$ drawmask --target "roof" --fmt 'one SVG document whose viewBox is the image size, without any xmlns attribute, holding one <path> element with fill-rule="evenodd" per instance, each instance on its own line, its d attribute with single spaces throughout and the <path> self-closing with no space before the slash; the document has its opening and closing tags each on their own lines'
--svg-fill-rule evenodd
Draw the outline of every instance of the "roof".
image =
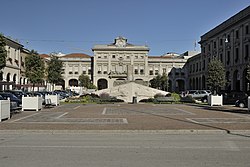
<svg viewBox="0 0 250 167">
<path fill-rule="evenodd" d="M 61 57 L 63 58 L 91 58 L 91 56 L 83 53 L 71 53 L 73 54 L 68 54 L 64 56 Z"/>
<path fill-rule="evenodd" d="M 179 56 L 148 56 L 149 59 L 167 59 L 180 58 Z"/>
<path fill-rule="evenodd" d="M 42 58 L 49 58 L 50 56 L 46 54 L 40 54 L 39 56 Z"/>
</svg>

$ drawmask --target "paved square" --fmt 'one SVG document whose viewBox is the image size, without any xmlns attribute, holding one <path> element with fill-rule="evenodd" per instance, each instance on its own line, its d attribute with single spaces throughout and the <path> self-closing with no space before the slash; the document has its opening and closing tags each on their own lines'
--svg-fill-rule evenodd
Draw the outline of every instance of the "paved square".
<svg viewBox="0 0 250 167">
<path fill-rule="evenodd" d="M 225 123 L 229 124 L 234 123 L 250 123 L 250 119 L 246 118 L 190 118 L 186 119 L 196 123 L 210 123 L 208 124 L 213 123 Z"/>
<path fill-rule="evenodd" d="M 27 117 L 22 118 L 14 121 L 12 122 L 19 123 L 42 123 L 65 124 L 126 124 L 128 123 L 127 119 L 123 118 L 66 118 L 62 117 L 64 116 L 68 113 L 62 112 L 53 112 L 55 113 L 49 112 L 40 112 L 31 115 Z"/>
<path fill-rule="evenodd" d="M 151 108 L 139 109 L 132 109 L 119 107 L 115 108 L 104 108 L 103 112 L 101 113 L 104 115 L 149 115 L 147 114 L 156 115 L 196 115 L 193 113 L 182 109 L 176 108 L 164 108 L 156 107 L 152 106 Z"/>
</svg>

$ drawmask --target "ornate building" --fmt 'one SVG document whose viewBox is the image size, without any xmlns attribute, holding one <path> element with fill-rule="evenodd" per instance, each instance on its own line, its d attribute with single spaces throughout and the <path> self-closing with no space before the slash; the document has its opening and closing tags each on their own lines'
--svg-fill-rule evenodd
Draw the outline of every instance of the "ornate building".
<svg viewBox="0 0 250 167">
<path fill-rule="evenodd" d="M 248 87 L 248 81 L 246 80 L 247 66 L 250 61 L 250 22 L 250 6 L 249 6 L 205 34 L 201 36 L 201 41 L 199 42 L 201 46 L 201 54 L 200 54 L 189 59 L 185 67 L 187 68 L 188 73 L 189 83 L 190 89 L 207 89 L 206 81 L 207 69 L 209 62 L 213 59 L 219 59 L 224 65 L 226 72 L 227 85 L 222 89 L 227 90 L 247 91 Z"/>
<path fill-rule="evenodd" d="M 112 44 L 104 45 L 96 45 L 92 48 L 94 55 L 94 59 L 93 66 L 94 64 L 93 75 L 93 81 L 95 85 L 97 85 L 98 89 L 110 88 L 114 86 L 118 85 L 132 81 L 146 85 L 149 85 L 149 81 L 159 74 L 161 75 L 166 72 L 167 76 L 172 69 L 173 68 L 182 68 L 187 60 L 184 56 L 181 56 L 177 54 L 171 53 L 166 54 L 161 56 L 148 56 L 149 51 L 149 47 L 144 45 L 135 45 L 128 43 L 126 38 L 122 37 L 117 37 Z M 185 79 L 182 78 L 179 80 L 175 78 L 170 78 L 170 89 L 175 91 L 176 82 L 182 81 L 178 84 L 181 84 L 180 88 L 184 90 L 185 88 Z"/>
</svg>

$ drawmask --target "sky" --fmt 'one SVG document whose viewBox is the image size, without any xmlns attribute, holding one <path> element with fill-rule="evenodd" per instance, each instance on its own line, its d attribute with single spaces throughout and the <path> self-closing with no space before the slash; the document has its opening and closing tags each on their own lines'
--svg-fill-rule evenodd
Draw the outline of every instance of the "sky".
<svg viewBox="0 0 250 167">
<path fill-rule="evenodd" d="M 184 53 L 185 51 L 200 50 L 200 45 L 196 44 L 202 35 L 250 5 L 250 0 L 1 0 L 1 8 L 0 12 L 1 16 L 0 33 L 19 41 L 26 48 L 35 50 L 41 54 L 47 54 L 55 52 L 60 52 L 65 54 L 76 53 L 83 53 L 93 55 L 92 48 L 98 44 L 108 44 L 113 43 L 116 37 L 121 36 L 127 38 L 129 43 L 137 45 L 147 45 L 150 49 L 149 55 L 154 56 L 159 56 L 169 52 Z"/>
</svg>

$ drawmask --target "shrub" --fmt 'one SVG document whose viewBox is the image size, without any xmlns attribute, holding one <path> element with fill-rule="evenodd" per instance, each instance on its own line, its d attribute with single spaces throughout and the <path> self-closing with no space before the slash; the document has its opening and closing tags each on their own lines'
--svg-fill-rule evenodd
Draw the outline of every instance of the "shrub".
<svg viewBox="0 0 250 167">
<path fill-rule="evenodd" d="M 172 96 L 175 102 L 179 102 L 181 99 L 180 95 L 176 93 L 171 93 L 171 98 Z"/>
<path fill-rule="evenodd" d="M 183 102 L 191 103 L 195 103 L 195 99 L 192 98 L 192 96 L 188 95 L 189 96 L 181 97 L 180 101 Z"/>
<path fill-rule="evenodd" d="M 154 98 L 162 97 L 166 96 L 160 93 L 158 93 L 154 95 Z"/>
<path fill-rule="evenodd" d="M 99 95 L 101 99 L 108 99 L 110 96 L 108 93 L 104 92 Z"/>
</svg>

